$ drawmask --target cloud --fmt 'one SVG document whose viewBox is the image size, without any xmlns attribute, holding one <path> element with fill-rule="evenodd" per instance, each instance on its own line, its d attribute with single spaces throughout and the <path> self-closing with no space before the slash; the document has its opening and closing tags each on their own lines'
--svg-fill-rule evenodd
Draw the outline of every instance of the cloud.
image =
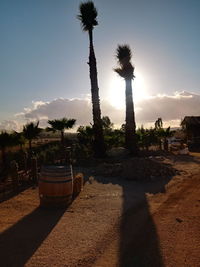
<svg viewBox="0 0 200 267">
<path fill-rule="evenodd" d="M 183 91 L 184 92 L 176 92 L 172 95 L 158 95 L 147 98 L 135 104 L 135 108 L 136 122 L 139 127 L 142 123 L 146 127 L 152 126 L 157 118 L 161 117 L 165 123 L 166 126 L 171 125 L 172 127 L 180 125 L 180 120 L 186 116 L 200 116 L 200 95 Z M 47 102 L 39 101 L 33 102 L 31 107 L 26 107 L 23 112 L 16 114 L 15 121 L 9 120 L 0 123 L 0 129 L 17 129 L 26 122 L 40 120 L 40 127 L 47 127 L 47 119 L 58 119 L 64 117 L 77 119 L 76 125 L 88 125 L 92 120 L 92 108 L 90 99 L 69 99 L 60 98 Z M 102 117 L 108 115 L 113 123 L 118 127 L 124 122 L 125 116 L 125 111 L 117 109 L 111 105 L 108 101 L 102 99 L 101 104 Z"/>
<path fill-rule="evenodd" d="M 45 121 L 54 119 L 58 119 L 63 117 L 72 118 L 76 118 L 78 124 L 83 124 L 88 123 L 91 119 L 91 113 L 90 102 L 86 99 L 69 99 L 59 98 L 49 102 L 43 102 L 41 101 L 33 102 L 33 107 L 25 111 L 19 115 L 22 116 L 27 120 L 39 120 L 44 122 Z"/>
<path fill-rule="evenodd" d="M 0 122 L 0 131 L 7 130 L 7 131 L 11 131 L 15 130 L 16 131 L 20 131 L 21 129 L 21 123 L 19 121 L 15 120 L 2 120 L 4 121 Z"/>
<path fill-rule="evenodd" d="M 88 99 L 68 99 L 60 98 L 54 100 L 50 102 L 45 102 L 47 103 L 41 101 L 33 102 L 31 108 L 27 108 L 22 112 L 15 115 L 18 117 L 23 118 L 27 121 L 33 121 L 40 120 L 40 126 L 45 127 L 47 126 L 47 120 L 58 119 L 64 117 L 71 118 L 75 118 L 77 121 L 77 125 L 88 125 L 92 120 L 92 112 L 91 101 Z M 102 115 L 109 115 L 111 119 L 115 121 L 119 121 L 123 120 L 124 113 L 114 108 L 106 101 L 102 101 L 101 106 L 102 111 Z"/>
<path fill-rule="evenodd" d="M 168 122 L 173 121 L 173 125 L 175 121 L 179 121 L 186 116 L 200 116 L 200 95 L 195 94 L 183 91 L 184 92 L 175 92 L 174 95 L 168 96 L 170 95 L 159 95 L 152 97 L 146 99 L 138 104 L 139 108 L 136 113 L 137 121 L 143 123 L 149 123 L 154 122 L 160 116 L 164 121 Z"/>
</svg>

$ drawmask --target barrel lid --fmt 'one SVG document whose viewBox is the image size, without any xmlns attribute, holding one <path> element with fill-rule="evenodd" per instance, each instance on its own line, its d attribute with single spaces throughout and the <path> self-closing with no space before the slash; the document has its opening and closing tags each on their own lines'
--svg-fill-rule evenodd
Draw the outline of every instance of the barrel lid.
<svg viewBox="0 0 200 267">
<path fill-rule="evenodd" d="M 61 165 L 59 166 L 49 165 L 45 165 L 41 167 L 41 171 L 54 172 L 58 172 L 56 171 L 60 172 L 69 171 L 71 169 L 72 169 L 70 165 L 66 166 L 61 166 Z"/>
<path fill-rule="evenodd" d="M 50 169 L 65 169 L 70 167 L 71 166 L 61 165 L 43 165 L 42 168 L 43 168 L 47 169 L 45 168 Z"/>
</svg>

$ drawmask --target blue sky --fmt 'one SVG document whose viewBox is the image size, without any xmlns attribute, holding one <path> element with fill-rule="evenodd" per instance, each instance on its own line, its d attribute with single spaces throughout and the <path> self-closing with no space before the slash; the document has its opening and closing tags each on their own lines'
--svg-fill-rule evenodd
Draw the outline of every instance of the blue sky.
<svg viewBox="0 0 200 267">
<path fill-rule="evenodd" d="M 30 107 L 33 101 L 50 102 L 57 98 L 84 98 L 90 94 L 90 85 L 87 62 L 88 58 L 88 38 L 87 33 L 81 31 L 80 23 L 76 18 L 80 1 L 74 0 L 0 0 L 0 7 L 0 121 L 12 119 L 14 114 L 22 112 L 25 107 Z M 112 69 L 117 65 L 114 56 L 117 44 L 129 43 L 133 52 L 133 62 L 139 77 L 143 80 L 136 89 L 133 82 L 133 89 L 142 90 L 139 86 L 144 86 L 148 95 L 166 94 L 171 95 L 176 91 L 184 91 L 200 94 L 200 55 L 199 51 L 200 43 L 200 0 L 126 0 L 122 1 L 114 0 L 94 0 L 99 13 L 98 18 L 99 24 L 94 31 L 94 39 L 98 68 L 98 76 L 101 99 L 108 99 L 115 95 L 110 95 L 111 81 L 117 78 Z M 119 89 L 114 87 L 113 91 L 117 95 Z"/>
</svg>

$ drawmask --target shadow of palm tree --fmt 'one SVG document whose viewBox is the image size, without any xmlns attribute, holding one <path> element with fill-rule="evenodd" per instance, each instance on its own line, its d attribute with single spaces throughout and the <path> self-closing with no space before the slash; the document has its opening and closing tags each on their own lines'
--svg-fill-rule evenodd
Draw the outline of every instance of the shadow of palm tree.
<svg viewBox="0 0 200 267">
<path fill-rule="evenodd" d="M 174 156 L 174 162 L 184 162 L 182 163 L 186 162 L 190 162 L 197 163 L 199 164 L 199 160 L 198 158 L 194 156 L 189 154 L 190 155 L 178 155 Z"/>
<path fill-rule="evenodd" d="M 55 226 L 65 211 L 65 209 L 53 210 L 45 210 L 40 208 L 36 208 L 36 209 L 14 225 L 3 232 L 0 236 L 0 266 L 24 266 L 25 264 L 45 239 Z"/>
<path fill-rule="evenodd" d="M 148 202 L 146 197 L 146 193 L 156 194 L 165 191 L 164 184 L 156 185 L 157 189 L 152 185 L 144 184 L 139 186 L 140 201 L 137 206 L 133 205 L 131 189 L 132 189 L 138 185 L 123 185 L 123 214 L 121 218 L 120 231 L 120 244 L 119 267 L 133 267 L 148 266 L 159 267 L 163 266 L 160 250 L 159 238 L 157 234 L 156 227 L 152 218 L 150 211 Z"/>
<path fill-rule="evenodd" d="M 101 183 L 108 183 L 117 184 L 121 186 L 123 190 L 123 209 L 120 224 L 120 239 L 118 259 L 120 267 L 140 267 L 147 266 L 160 267 L 164 266 L 160 249 L 160 243 L 155 224 L 154 224 L 146 195 L 147 193 L 151 194 L 164 193 L 166 184 L 172 179 L 173 175 L 169 175 L 164 177 L 160 177 L 155 181 L 128 181 L 122 176 L 117 178 L 105 176 L 94 176 L 94 179 Z M 169 168 L 170 165 L 160 162 L 160 168 Z M 175 173 L 177 171 L 171 167 Z"/>
</svg>

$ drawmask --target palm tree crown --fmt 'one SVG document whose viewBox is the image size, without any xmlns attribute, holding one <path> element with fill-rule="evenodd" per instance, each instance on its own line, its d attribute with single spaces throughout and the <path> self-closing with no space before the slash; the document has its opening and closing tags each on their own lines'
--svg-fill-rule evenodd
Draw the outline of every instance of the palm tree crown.
<svg viewBox="0 0 200 267">
<path fill-rule="evenodd" d="M 68 119 L 64 117 L 65 118 L 60 119 L 50 120 L 48 120 L 48 124 L 49 123 L 51 127 L 47 128 L 47 130 L 55 132 L 56 131 L 60 131 L 61 135 L 61 142 L 63 146 L 64 144 L 64 130 L 67 129 L 71 129 L 75 124 L 76 120 L 74 119 Z"/>
<path fill-rule="evenodd" d="M 82 28 L 84 31 L 88 31 L 93 30 L 94 26 L 97 26 L 98 24 L 97 19 L 96 19 L 98 14 L 93 2 L 91 1 L 87 1 L 89 2 L 81 3 L 79 7 L 80 13 L 81 14 L 76 17 L 81 21 L 82 27 Z"/>
<path fill-rule="evenodd" d="M 48 120 L 48 122 L 51 126 L 51 128 L 49 128 L 49 130 L 52 129 L 50 130 L 57 131 L 55 130 L 59 131 L 63 131 L 65 129 L 69 129 L 73 127 L 76 121 L 75 119 L 68 119 L 64 117 L 65 118 L 60 119 L 50 120 Z"/>
<path fill-rule="evenodd" d="M 33 122 L 27 123 L 27 124 L 23 126 L 23 132 L 24 136 L 29 142 L 29 148 L 31 153 L 32 151 L 32 140 L 38 137 L 42 130 L 43 129 L 39 128 L 39 121 L 35 123 Z"/>
<path fill-rule="evenodd" d="M 115 68 L 114 71 L 120 75 L 122 77 L 126 79 L 132 79 L 135 77 L 134 74 L 134 67 L 131 63 L 130 60 L 131 62 L 132 55 L 130 47 L 127 45 L 119 45 L 116 51 L 116 57 L 120 66 L 120 68 Z"/>
<path fill-rule="evenodd" d="M 163 126 L 162 118 L 158 118 L 155 123 L 155 128 L 158 129 L 162 128 Z"/>
<path fill-rule="evenodd" d="M 23 130 L 24 136 L 26 139 L 31 140 L 38 137 L 39 135 L 42 130 L 43 129 L 39 128 L 39 121 L 35 123 L 33 122 L 31 122 L 23 126 Z"/>
</svg>

